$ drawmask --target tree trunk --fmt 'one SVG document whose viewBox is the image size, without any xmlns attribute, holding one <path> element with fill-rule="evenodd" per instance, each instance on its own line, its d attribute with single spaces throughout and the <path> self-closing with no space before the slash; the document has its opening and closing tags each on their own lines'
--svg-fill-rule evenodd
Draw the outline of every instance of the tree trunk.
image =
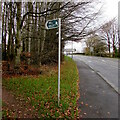
<svg viewBox="0 0 120 120">
<path fill-rule="evenodd" d="M 20 27 L 21 21 L 21 2 L 17 2 L 16 5 L 17 3 L 17 30 L 16 43 L 16 59 L 15 63 L 16 65 L 20 65 L 20 55 L 22 50 L 21 37 L 21 31 Z"/>
<path fill-rule="evenodd" d="M 111 55 L 110 50 L 110 39 L 108 33 L 107 33 L 108 45 L 109 57 L 111 56 L 110 53 Z"/>
<path fill-rule="evenodd" d="M 113 30 L 113 38 L 112 42 L 113 40 L 113 46 L 112 44 L 113 48 L 113 57 L 115 57 L 115 34 Z"/>
<path fill-rule="evenodd" d="M 4 34 L 5 28 L 6 30 L 5 26 L 6 22 L 4 20 L 6 16 L 5 15 L 5 2 L 4 5 L 4 9 L 3 7 L 4 11 L 2 15 L 2 57 L 4 61 L 6 58 L 5 51 L 6 53 L 5 49 L 6 50 L 5 46 L 6 48 L 6 40 Z"/>
<path fill-rule="evenodd" d="M 12 3 L 11 1 L 9 5 L 10 9 L 10 14 L 8 24 L 9 22 L 9 24 L 8 28 L 9 26 L 9 31 L 8 44 L 7 50 L 8 54 L 8 60 L 11 61 L 11 51 L 12 37 Z"/>
</svg>

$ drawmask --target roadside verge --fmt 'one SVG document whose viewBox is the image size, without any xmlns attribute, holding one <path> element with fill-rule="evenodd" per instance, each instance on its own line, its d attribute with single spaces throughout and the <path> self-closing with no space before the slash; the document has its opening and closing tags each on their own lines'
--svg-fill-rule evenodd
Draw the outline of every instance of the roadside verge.
<svg viewBox="0 0 120 120">
<path fill-rule="evenodd" d="M 65 61 L 61 64 L 61 85 L 60 94 L 61 92 L 60 101 L 60 106 L 58 106 L 57 95 L 57 75 L 58 71 L 57 66 L 48 67 L 47 72 L 43 74 L 36 76 L 21 76 L 5 79 L 3 77 L 3 83 L 4 89 L 5 89 L 13 95 L 11 96 L 13 96 L 19 100 L 23 99 L 22 100 L 20 113 L 16 112 L 19 111 L 13 108 L 17 108 L 17 104 L 16 102 L 11 105 L 9 103 L 10 97 L 9 99 L 9 96 L 7 100 L 3 100 L 3 118 L 27 118 L 29 117 L 25 116 L 27 114 L 32 113 L 28 111 L 34 110 L 32 117 L 45 119 L 52 118 L 59 118 L 74 119 L 79 117 L 77 105 L 78 91 L 78 73 L 76 64 L 71 58 L 67 57 L 65 57 Z M 28 105 L 28 109 L 26 113 L 22 113 L 27 106 L 24 106 L 24 104 Z M 6 101 L 9 105 L 8 107 L 6 103 Z M 2 95 L 5 96 L 5 95 L 6 94 Z"/>
</svg>

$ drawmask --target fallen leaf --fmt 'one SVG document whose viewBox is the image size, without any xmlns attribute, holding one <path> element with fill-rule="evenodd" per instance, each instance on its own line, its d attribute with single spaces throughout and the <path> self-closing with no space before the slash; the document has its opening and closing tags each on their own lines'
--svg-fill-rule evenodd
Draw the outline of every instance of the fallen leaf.
<svg viewBox="0 0 120 120">
<path fill-rule="evenodd" d="M 59 105 L 62 107 L 62 104 Z"/>
<path fill-rule="evenodd" d="M 7 114 L 6 112 L 7 116 L 9 115 L 7 111 Z"/>
<path fill-rule="evenodd" d="M 85 103 L 81 102 L 82 105 Z"/>
<path fill-rule="evenodd" d="M 30 100 L 29 96 L 27 99 L 30 101 Z"/>
<path fill-rule="evenodd" d="M 100 111 L 96 111 L 97 115 L 99 112 Z"/>
<path fill-rule="evenodd" d="M 40 115 L 43 117 L 46 115 L 42 114 Z"/>
<path fill-rule="evenodd" d="M 18 111 L 19 115 L 21 112 L 22 111 Z"/>
<path fill-rule="evenodd" d="M 86 104 L 84 105 L 88 106 L 88 104 Z"/>
<path fill-rule="evenodd" d="M 108 115 L 110 115 L 110 112 L 107 112 Z"/>
<path fill-rule="evenodd" d="M 67 115 L 67 112 L 65 112 L 65 115 Z"/>
<path fill-rule="evenodd" d="M 89 107 L 92 108 L 91 104 Z"/>
<path fill-rule="evenodd" d="M 84 113 L 85 116 L 87 113 Z"/>
<path fill-rule="evenodd" d="M 82 118 L 82 115 L 79 116 Z"/>
<path fill-rule="evenodd" d="M 70 110 L 67 110 L 67 114 L 70 115 Z"/>
<path fill-rule="evenodd" d="M 14 107 L 14 104 L 11 106 Z"/>
</svg>

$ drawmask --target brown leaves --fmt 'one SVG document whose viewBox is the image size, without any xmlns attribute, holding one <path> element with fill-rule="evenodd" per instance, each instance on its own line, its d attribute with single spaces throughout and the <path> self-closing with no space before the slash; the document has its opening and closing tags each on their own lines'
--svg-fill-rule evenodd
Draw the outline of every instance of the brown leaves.
<svg viewBox="0 0 120 120">
<path fill-rule="evenodd" d="M 82 105 L 85 103 L 81 102 L 81 106 Z"/>
<path fill-rule="evenodd" d="M 88 104 L 85 104 L 85 106 L 88 106 Z"/>
<path fill-rule="evenodd" d="M 57 77 L 56 70 L 57 72 L 57 68 L 56 66 L 49 68 L 49 66 L 43 66 L 39 69 L 41 69 L 42 73 L 39 78 L 37 78 L 33 76 L 27 77 L 28 76 L 19 79 L 15 78 L 14 80 L 17 85 L 19 89 L 15 89 L 18 93 L 23 95 L 19 96 L 20 98 L 22 97 L 25 99 L 20 102 L 24 103 L 22 105 L 22 109 L 20 105 L 17 106 L 17 108 L 21 108 L 19 110 L 19 112 L 21 116 L 21 111 L 23 116 L 28 117 L 28 115 L 35 115 L 36 113 L 36 117 L 40 117 L 49 118 L 49 117 L 56 118 L 70 118 L 72 119 L 77 118 L 78 108 L 77 110 L 76 99 L 77 95 L 76 84 L 76 80 L 73 81 L 74 78 L 75 80 L 76 75 L 72 77 L 70 81 L 69 80 L 69 75 L 67 78 L 66 73 L 63 78 L 63 80 L 65 86 L 60 86 L 62 87 L 61 92 L 61 99 L 59 107 L 58 108 L 57 101 L 57 85 L 56 87 L 57 81 Z M 30 66 L 27 67 L 31 69 L 30 70 L 29 72 L 36 71 Z M 27 70 L 24 69 L 24 65 L 23 64 L 22 71 L 27 73 Z M 12 84 L 12 88 L 17 86 L 14 84 Z M 53 73 L 56 74 L 55 77 L 53 74 Z M 67 70 L 66 72 L 68 72 L 68 69 L 65 70 Z M 53 70 L 50 68 L 54 68 Z M 53 77 L 51 77 L 52 75 Z M 63 85 L 62 83 L 61 85 Z M 71 84 L 68 84 L 69 83 Z"/>
<path fill-rule="evenodd" d="M 79 104 L 84 105 L 87 107 L 88 105 L 88 103 L 84 103 L 83 101 Z"/>
<path fill-rule="evenodd" d="M 89 107 L 92 108 L 91 104 Z"/>
<path fill-rule="evenodd" d="M 26 98 L 30 101 L 31 100 L 30 97 L 28 97 Z"/>
<path fill-rule="evenodd" d="M 84 113 L 84 115 L 87 115 L 87 113 Z"/>
<path fill-rule="evenodd" d="M 62 104 L 58 105 L 61 107 L 62 107 Z"/>
<path fill-rule="evenodd" d="M 45 117 L 45 115 L 43 114 L 40 115 L 43 117 Z"/>
<path fill-rule="evenodd" d="M 108 115 L 110 115 L 110 112 L 107 112 Z"/>
<path fill-rule="evenodd" d="M 21 114 L 21 111 L 18 111 L 19 114 Z"/>
</svg>

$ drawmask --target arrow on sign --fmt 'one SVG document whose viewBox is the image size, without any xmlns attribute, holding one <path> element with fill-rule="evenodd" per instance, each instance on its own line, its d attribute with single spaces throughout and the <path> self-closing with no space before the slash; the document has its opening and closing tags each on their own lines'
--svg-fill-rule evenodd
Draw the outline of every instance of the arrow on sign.
<svg viewBox="0 0 120 120">
<path fill-rule="evenodd" d="M 48 20 L 45 25 L 46 27 L 46 29 L 51 29 L 58 28 L 59 27 L 59 23 L 58 19 L 53 19 L 55 20 Z"/>
</svg>

